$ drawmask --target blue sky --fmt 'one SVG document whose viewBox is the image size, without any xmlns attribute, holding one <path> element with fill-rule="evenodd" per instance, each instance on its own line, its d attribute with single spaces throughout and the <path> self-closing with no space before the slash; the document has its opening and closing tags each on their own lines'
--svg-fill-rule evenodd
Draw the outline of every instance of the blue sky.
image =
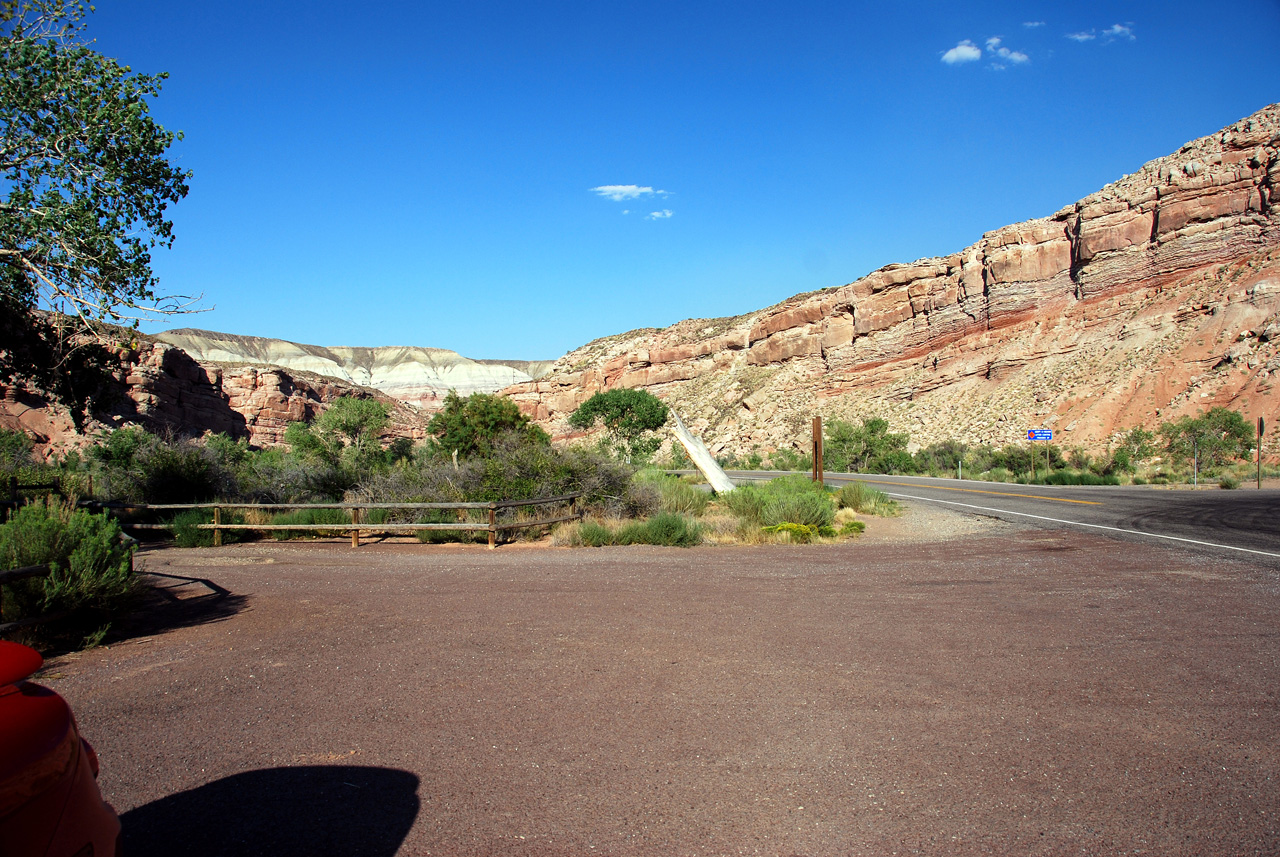
<svg viewBox="0 0 1280 857">
<path fill-rule="evenodd" d="M 88 25 L 99 49 L 143 71 L 171 73 L 152 113 L 185 136 L 172 153 L 193 175 L 189 197 L 171 209 L 178 241 L 154 260 L 165 293 L 202 294 L 208 312 L 148 325 L 146 331 L 188 326 L 326 345 L 418 345 L 448 348 L 479 358 L 553 358 L 596 337 L 680 320 L 746 313 L 800 292 L 847 283 L 885 264 L 956 251 L 993 228 L 1052 212 L 1195 137 L 1208 134 L 1280 98 L 1280 2 L 1247 0 L 1212 8 L 1189 2 L 1037 3 L 494 3 L 178 2 L 174 0 L 101 0 Z"/>
</svg>

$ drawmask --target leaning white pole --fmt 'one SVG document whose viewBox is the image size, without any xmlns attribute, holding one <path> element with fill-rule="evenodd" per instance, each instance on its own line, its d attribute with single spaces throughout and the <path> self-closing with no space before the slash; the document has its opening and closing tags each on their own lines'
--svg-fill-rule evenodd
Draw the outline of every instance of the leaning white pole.
<svg viewBox="0 0 1280 857">
<path fill-rule="evenodd" d="M 715 460 L 703 442 L 689 431 L 673 408 L 671 412 L 674 419 L 674 433 L 694 463 L 703 474 L 716 493 L 725 493 L 734 489 L 734 484 Z"/>
</svg>

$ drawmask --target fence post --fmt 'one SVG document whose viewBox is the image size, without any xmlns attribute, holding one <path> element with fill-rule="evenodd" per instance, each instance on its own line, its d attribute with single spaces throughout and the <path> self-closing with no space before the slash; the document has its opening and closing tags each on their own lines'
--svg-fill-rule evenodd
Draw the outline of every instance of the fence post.
<svg viewBox="0 0 1280 857">
<path fill-rule="evenodd" d="M 222 535 L 220 527 L 221 523 L 221 506 L 215 506 L 213 510 L 213 522 L 214 526 L 213 537 L 213 546 L 218 547 L 222 546 Z"/>
<path fill-rule="evenodd" d="M 497 532 L 496 523 L 496 504 L 490 501 L 488 511 L 489 521 L 488 542 L 488 546 L 491 550 L 496 547 L 496 536 Z"/>
<path fill-rule="evenodd" d="M 360 545 L 358 529 L 353 528 L 351 536 L 351 546 L 357 549 Z M 358 507 L 351 510 L 351 520 L 353 525 L 358 525 L 360 521 L 360 516 Z"/>
<path fill-rule="evenodd" d="M 574 518 L 579 518 L 580 514 L 578 510 L 578 498 L 576 495 L 570 498 L 570 516 Z"/>
</svg>

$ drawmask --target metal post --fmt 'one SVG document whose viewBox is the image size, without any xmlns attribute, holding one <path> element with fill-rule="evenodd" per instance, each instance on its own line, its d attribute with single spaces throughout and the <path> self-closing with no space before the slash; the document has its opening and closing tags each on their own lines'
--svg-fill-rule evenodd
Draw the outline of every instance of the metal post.
<svg viewBox="0 0 1280 857">
<path fill-rule="evenodd" d="M 1198 487 L 1198 438 L 1193 438 L 1193 487 Z"/>
<path fill-rule="evenodd" d="M 496 503 L 490 502 L 488 510 L 488 519 L 489 523 L 488 538 L 488 546 L 491 550 L 496 547 L 496 536 L 497 532 L 496 525 Z"/>
<path fill-rule="evenodd" d="M 214 526 L 213 537 L 213 546 L 218 547 L 222 546 L 222 533 L 220 528 L 221 522 L 221 507 L 215 506 L 213 510 L 213 522 Z"/>
<path fill-rule="evenodd" d="M 359 529 L 353 528 L 351 534 L 351 548 L 358 548 L 360 545 Z M 360 522 L 360 516 L 358 507 L 351 510 L 351 520 L 353 525 L 358 525 Z"/>
<path fill-rule="evenodd" d="M 1029 435 L 1031 467 L 1031 479 L 1034 483 L 1036 476 L 1036 456 L 1034 450 L 1034 435 Z"/>
<path fill-rule="evenodd" d="M 824 485 L 822 416 L 814 416 L 813 421 L 813 481 Z"/>
</svg>

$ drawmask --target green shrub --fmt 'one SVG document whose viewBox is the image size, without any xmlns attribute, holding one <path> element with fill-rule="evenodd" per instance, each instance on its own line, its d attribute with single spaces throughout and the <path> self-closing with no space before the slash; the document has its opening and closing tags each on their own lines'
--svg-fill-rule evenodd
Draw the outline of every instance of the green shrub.
<svg viewBox="0 0 1280 857">
<path fill-rule="evenodd" d="M 209 509 L 190 509 L 176 514 L 169 522 L 176 546 L 187 548 L 212 546 L 214 541 L 214 530 L 200 529 L 199 525 L 213 523 L 213 511 Z M 221 539 L 223 544 L 229 544 L 241 541 L 244 537 L 245 530 L 223 530 Z M 224 511 L 221 516 L 222 523 L 244 523 L 244 515 L 229 511 Z"/>
<path fill-rule="evenodd" d="M 663 512 L 684 515 L 699 516 L 704 513 L 712 498 L 711 493 L 683 481 L 678 477 L 665 474 L 655 470 L 645 470 L 637 474 L 635 478 L 637 482 L 654 486 L 658 491 L 660 507 Z"/>
<path fill-rule="evenodd" d="M 584 521 L 579 528 L 579 536 L 583 545 L 590 547 L 603 547 L 613 543 L 613 535 L 609 528 L 595 521 Z"/>
<path fill-rule="evenodd" d="M 1236 478 L 1229 474 L 1225 474 L 1220 477 L 1219 484 L 1220 488 L 1228 490 L 1239 489 L 1241 482 Z"/>
<path fill-rule="evenodd" d="M 1119 478 L 1113 475 L 1099 475 L 1089 471 L 1077 472 L 1066 470 L 1058 470 L 1036 480 L 1036 484 L 1059 485 L 1120 485 Z"/>
<path fill-rule="evenodd" d="M 850 482 L 841 487 L 835 494 L 837 505 L 841 508 L 848 508 L 857 512 L 885 517 L 897 515 L 901 509 L 898 504 L 884 493 L 861 482 Z"/>
<path fill-rule="evenodd" d="M 865 532 L 866 524 L 861 521 L 856 520 L 845 522 L 838 533 L 843 536 L 861 534 Z"/>
<path fill-rule="evenodd" d="M 350 531 L 323 530 L 322 524 L 351 524 L 351 515 L 349 510 L 326 508 L 302 509 L 272 515 L 271 524 L 304 525 L 318 525 L 315 530 L 292 529 L 288 530 L 273 530 L 270 535 L 277 540 L 285 540 L 313 536 L 325 536 L 342 535 Z"/>
<path fill-rule="evenodd" d="M 696 522 L 684 516 L 670 513 L 662 513 L 645 520 L 628 522 L 612 532 L 607 526 L 595 521 L 585 521 L 579 526 L 578 537 L 583 545 L 593 547 L 647 544 L 665 546 L 690 547 L 702 543 L 702 527 Z"/>
<path fill-rule="evenodd" d="M 835 511 L 831 501 L 826 495 L 814 493 L 783 493 L 770 498 L 764 509 L 763 522 L 767 527 L 787 523 L 799 524 L 811 527 L 832 526 Z"/>
<path fill-rule="evenodd" d="M 791 542 L 802 544 L 809 543 L 819 535 L 819 528 L 802 524 L 788 522 L 762 528 L 765 533 L 786 534 Z"/>
<path fill-rule="evenodd" d="M 65 613 L 64 617 L 32 627 L 25 635 L 30 641 L 42 644 L 92 645 L 100 639 L 116 616 L 126 609 L 138 586 L 131 565 L 131 548 L 124 544 L 119 523 L 105 516 L 78 509 L 71 503 L 52 498 L 33 502 L 15 510 L 0 530 L 0 569 L 48 564 L 53 570 L 47 577 L 25 580 L 5 587 L 3 621 L 14 621 L 43 615 Z"/>
</svg>

